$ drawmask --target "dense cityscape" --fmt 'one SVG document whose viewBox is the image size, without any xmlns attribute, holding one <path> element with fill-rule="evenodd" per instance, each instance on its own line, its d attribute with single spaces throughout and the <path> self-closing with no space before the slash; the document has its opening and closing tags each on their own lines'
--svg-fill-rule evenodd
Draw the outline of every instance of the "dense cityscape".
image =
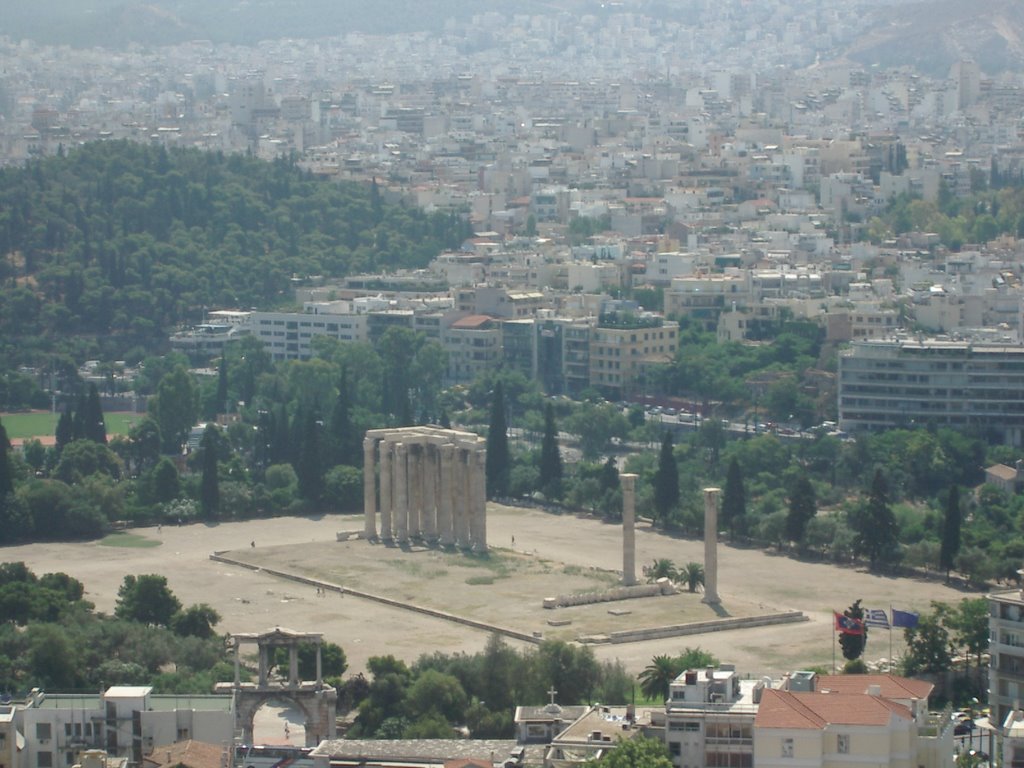
<svg viewBox="0 0 1024 768">
<path fill-rule="evenodd" d="M 1024 765 L 1024 502 L 1024 10 L 1003 0 L 976 9 L 954 2 L 652 2 L 440 3 L 294 9 L 284 3 L 46 3 L 42 9 L 12 8 L 0 41 L 0 734 L 0 768 L 246 768 L 380 766 L 775 768 L 853 764 L 929 768 Z"/>
</svg>

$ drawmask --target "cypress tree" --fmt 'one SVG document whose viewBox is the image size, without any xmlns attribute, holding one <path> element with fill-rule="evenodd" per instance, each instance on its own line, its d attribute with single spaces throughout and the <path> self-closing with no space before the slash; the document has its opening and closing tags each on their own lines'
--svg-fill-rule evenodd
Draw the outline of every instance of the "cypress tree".
<svg viewBox="0 0 1024 768">
<path fill-rule="evenodd" d="M 329 445 L 330 465 L 344 464 L 358 467 L 361 458 L 360 454 L 357 434 L 351 418 L 351 403 L 346 370 L 342 368 L 338 387 L 338 391 L 329 422 Z"/>
<path fill-rule="evenodd" d="M 670 511 L 678 505 L 680 497 L 678 467 L 674 456 L 673 443 L 671 433 L 666 431 L 663 436 L 660 450 L 658 467 L 653 477 L 654 491 L 654 505 L 657 518 L 664 524 L 668 519 Z"/>
<path fill-rule="evenodd" d="M 602 490 L 606 493 L 615 491 L 619 488 L 620 484 L 619 472 L 614 457 L 609 456 L 602 467 L 599 479 L 599 483 Z"/>
<path fill-rule="evenodd" d="M 959 488 L 955 484 L 950 487 L 947 499 L 940 550 L 940 566 L 946 573 L 946 578 L 948 582 L 950 572 L 954 566 L 955 558 L 960 549 L 962 517 L 959 502 Z"/>
<path fill-rule="evenodd" d="M 817 503 L 814 488 L 806 474 L 801 474 L 796 481 L 790 496 L 789 507 L 785 523 L 786 535 L 790 541 L 802 544 L 806 531 L 807 524 L 817 514 Z"/>
<path fill-rule="evenodd" d="M 314 412 L 310 411 L 304 415 L 296 414 L 296 421 L 300 423 L 299 443 L 297 447 L 298 461 L 293 465 L 298 479 L 298 488 L 300 496 L 307 501 L 318 501 L 323 494 L 323 448 L 321 435 L 322 423 Z"/>
<path fill-rule="evenodd" d="M 539 474 L 539 486 L 543 493 L 555 497 L 560 496 L 560 487 L 563 475 L 563 467 L 558 444 L 557 430 L 552 403 L 548 402 L 545 408 L 545 425 L 541 448 Z"/>
<path fill-rule="evenodd" d="M 741 535 L 745 533 L 745 520 L 746 516 L 744 480 L 738 460 L 734 458 L 729 463 L 723 494 L 721 515 L 723 525 L 729 530 L 732 535 Z"/>
<path fill-rule="evenodd" d="M 73 418 L 69 410 L 66 410 L 61 413 L 56 426 L 55 435 L 55 447 L 58 457 L 65 446 L 71 442 L 74 438 L 73 431 Z"/>
<path fill-rule="evenodd" d="M 0 424 L 0 507 L 6 504 L 5 499 L 6 495 L 13 492 L 14 488 L 13 481 L 13 470 L 10 461 L 9 454 L 11 447 L 6 430 L 1 421 Z"/>
<path fill-rule="evenodd" d="M 77 397 L 75 407 L 71 413 L 72 429 L 72 441 L 87 438 L 87 432 L 85 424 L 85 420 L 87 407 L 87 398 L 85 393 L 82 393 Z"/>
<path fill-rule="evenodd" d="M 107 444 L 107 437 L 101 401 L 97 387 L 95 383 L 90 383 L 88 393 L 86 397 L 83 419 L 83 437 L 97 443 Z"/>
<path fill-rule="evenodd" d="M 220 361 L 218 371 L 218 383 L 216 397 L 216 408 L 220 413 L 219 409 L 224 408 L 223 413 L 228 413 L 230 410 L 228 400 L 229 395 L 228 384 L 228 376 L 226 356 L 222 355 Z"/>
<path fill-rule="evenodd" d="M 487 496 L 492 499 L 506 496 L 508 492 L 510 473 L 509 464 L 510 460 L 503 388 L 502 384 L 499 380 L 494 389 L 487 440 L 486 472 Z"/>
<path fill-rule="evenodd" d="M 200 492 L 200 505 L 203 516 L 208 519 L 216 518 L 220 503 L 218 465 L 218 458 L 219 436 L 216 427 L 211 424 L 206 426 L 200 445 L 202 450 L 201 465 L 202 470 Z"/>
</svg>

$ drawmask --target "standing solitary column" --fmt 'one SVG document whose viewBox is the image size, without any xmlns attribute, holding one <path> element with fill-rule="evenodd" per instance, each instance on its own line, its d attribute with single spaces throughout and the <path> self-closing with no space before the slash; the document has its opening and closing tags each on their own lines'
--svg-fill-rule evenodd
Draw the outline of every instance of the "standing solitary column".
<svg viewBox="0 0 1024 768">
<path fill-rule="evenodd" d="M 364 450 L 364 535 L 367 540 L 375 540 L 377 536 L 376 518 L 377 512 L 376 486 L 375 475 L 375 455 L 376 439 L 366 437 L 363 444 Z"/>
<path fill-rule="evenodd" d="M 409 489 L 408 485 L 408 447 L 400 442 L 395 444 L 394 501 L 395 525 L 395 535 L 399 544 L 404 544 L 408 542 Z"/>
<path fill-rule="evenodd" d="M 381 530 L 380 534 L 382 541 L 389 542 L 393 540 L 392 516 L 393 504 L 393 444 L 387 441 L 382 441 L 380 445 L 380 497 L 381 519 Z"/>
<path fill-rule="evenodd" d="M 437 509 L 437 529 L 439 537 L 439 542 L 442 547 L 451 547 L 455 544 L 453 525 L 453 477 L 455 461 L 455 447 L 451 444 L 443 444 L 440 449 L 440 490 Z"/>
<path fill-rule="evenodd" d="M 704 597 L 701 602 L 711 604 L 717 604 L 721 602 L 717 592 L 717 535 L 718 501 L 720 489 L 716 488 L 704 488 L 704 506 L 705 510 L 704 529 L 704 569 L 705 573 L 704 586 Z"/>
<path fill-rule="evenodd" d="M 631 586 L 636 584 L 635 563 L 635 483 L 637 478 L 637 474 L 621 474 L 619 479 L 621 483 L 623 507 L 622 511 L 623 533 L 623 585 Z"/>
</svg>

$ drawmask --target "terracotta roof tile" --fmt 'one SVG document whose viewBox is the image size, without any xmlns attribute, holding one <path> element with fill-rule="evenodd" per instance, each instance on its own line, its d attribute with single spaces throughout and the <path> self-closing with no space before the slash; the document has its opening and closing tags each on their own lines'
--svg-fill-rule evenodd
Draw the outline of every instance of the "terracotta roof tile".
<svg viewBox="0 0 1024 768">
<path fill-rule="evenodd" d="M 863 675 L 821 675 L 816 678 L 816 691 L 827 690 L 842 693 L 866 693 L 869 686 L 875 685 L 879 686 L 881 696 L 891 699 L 928 699 L 935 686 L 929 682 L 888 674 L 867 674 Z"/>
<path fill-rule="evenodd" d="M 894 716 L 908 720 L 913 719 L 910 711 L 904 706 L 890 700 L 864 694 L 792 692 L 769 689 L 764 691 L 754 725 L 759 728 L 802 729 L 822 729 L 831 724 L 871 726 L 886 726 Z"/>
</svg>

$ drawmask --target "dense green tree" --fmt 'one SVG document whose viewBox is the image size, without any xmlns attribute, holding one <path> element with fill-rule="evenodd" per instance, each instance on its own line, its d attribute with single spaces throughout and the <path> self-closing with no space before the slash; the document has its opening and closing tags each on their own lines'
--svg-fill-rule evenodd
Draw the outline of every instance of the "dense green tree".
<svg viewBox="0 0 1024 768">
<path fill-rule="evenodd" d="M 5 505 L 7 496 L 14 492 L 14 473 L 10 458 L 11 445 L 5 428 L 0 421 L 0 509 Z"/>
<path fill-rule="evenodd" d="M 860 659 L 866 647 L 868 630 L 864 622 L 864 611 L 861 606 L 861 602 L 859 598 L 844 611 L 844 615 L 858 623 L 860 628 L 860 632 L 839 632 L 839 642 L 843 657 L 849 661 Z"/>
<path fill-rule="evenodd" d="M 544 409 L 544 431 L 541 446 L 538 484 L 541 491 L 551 498 L 558 498 L 561 494 L 561 484 L 563 477 L 563 469 L 561 456 L 558 443 L 558 432 L 552 403 L 547 402 Z"/>
<path fill-rule="evenodd" d="M 90 382 L 83 412 L 83 437 L 94 442 L 106 445 L 107 441 L 106 427 L 100 398 L 97 386 L 94 382 Z"/>
<path fill-rule="evenodd" d="M 352 466 L 360 466 L 362 461 L 359 434 L 352 421 L 352 407 L 347 372 L 343 367 L 338 384 L 338 391 L 327 427 L 328 437 L 328 451 L 331 465 L 344 464 Z"/>
<path fill-rule="evenodd" d="M 169 588 L 166 577 L 155 574 L 147 574 L 139 576 L 126 575 L 118 592 L 118 597 L 115 608 L 115 616 L 140 623 L 167 627 L 171 625 L 174 617 L 181 609 L 181 603 Z"/>
<path fill-rule="evenodd" d="M 458 679 L 451 675 L 442 673 L 436 670 L 428 669 L 421 673 L 409 688 L 406 697 L 407 715 L 412 719 L 419 719 L 433 712 L 443 717 L 450 731 L 451 724 L 460 721 L 468 700 L 464 690 Z"/>
<path fill-rule="evenodd" d="M 663 436 L 659 456 L 658 467 L 653 479 L 654 493 L 654 508 L 657 519 L 663 524 L 667 522 L 673 509 L 678 505 L 680 497 L 678 466 L 675 459 L 672 437 L 670 432 L 666 431 Z"/>
<path fill-rule="evenodd" d="M 203 516 L 208 519 L 214 519 L 218 514 L 221 502 L 220 495 L 219 463 L 218 458 L 220 439 L 219 429 L 214 424 L 207 424 L 200 444 L 201 458 L 200 505 Z"/>
<path fill-rule="evenodd" d="M 121 478 L 122 468 L 119 459 L 106 445 L 86 439 L 74 441 L 65 447 L 54 470 L 54 476 L 68 484 L 80 484 L 84 479 L 101 473 L 114 479 Z"/>
<path fill-rule="evenodd" d="M 802 547 L 804 543 L 807 526 L 817 513 L 817 502 L 816 495 L 813 485 L 806 474 L 801 474 L 795 481 L 790 495 L 786 523 L 786 535 L 788 539 Z"/>
<path fill-rule="evenodd" d="M 297 413 L 295 419 L 299 426 L 299 442 L 297 454 L 297 460 L 293 462 L 298 481 L 298 490 L 301 497 L 309 502 L 316 502 L 323 496 L 324 486 L 323 423 L 313 411 Z"/>
<path fill-rule="evenodd" d="M 917 626 L 904 629 L 907 650 L 903 660 L 903 673 L 908 676 L 914 676 L 923 673 L 944 673 L 952 666 L 950 634 L 944 623 L 948 610 L 947 606 L 933 602 L 933 611 L 919 614 Z"/>
<path fill-rule="evenodd" d="M 158 503 L 165 503 L 173 500 L 178 497 L 181 491 L 179 474 L 177 468 L 169 458 L 165 457 L 159 461 L 150 473 L 150 489 L 153 500 Z"/>
<path fill-rule="evenodd" d="M 63 410 L 58 419 L 55 430 L 55 447 L 58 455 L 62 452 L 64 447 L 74 439 L 73 428 L 73 418 L 70 410 Z"/>
<path fill-rule="evenodd" d="M 221 618 L 219 613 L 206 603 L 192 605 L 173 615 L 170 622 L 170 627 L 177 635 L 205 638 L 213 637 L 215 633 L 214 628 Z"/>
<path fill-rule="evenodd" d="M 739 463 L 735 457 L 730 460 L 728 468 L 724 487 L 721 512 L 722 524 L 733 535 L 743 535 L 746 531 L 746 494 L 743 476 Z"/>
<path fill-rule="evenodd" d="M 149 399 L 148 408 L 159 428 L 162 441 L 162 450 L 166 453 L 178 453 L 195 423 L 198 413 L 198 389 L 192 377 L 184 367 L 178 367 L 169 372 L 161 379 L 155 396 Z"/>
<path fill-rule="evenodd" d="M 850 527 L 855 531 L 857 551 L 868 556 L 872 569 L 892 558 L 896 547 L 897 539 L 897 531 L 895 518 L 889 502 L 888 485 L 882 470 L 878 468 L 874 475 L 869 495 L 866 501 L 855 506 L 849 516 Z"/>
<path fill-rule="evenodd" d="M 218 379 L 215 397 L 215 406 L 214 413 L 230 413 L 229 401 L 228 372 L 227 360 L 226 356 L 222 355 L 218 365 Z"/>
<path fill-rule="evenodd" d="M 610 449 L 613 438 L 624 438 L 628 432 L 628 423 L 618 408 L 610 403 L 601 403 L 583 402 L 562 422 L 566 430 L 578 436 L 580 448 L 584 459 L 592 461 Z"/>
<path fill-rule="evenodd" d="M 954 484 L 949 489 L 946 502 L 943 523 L 939 561 L 939 567 L 946 572 L 946 578 L 948 582 L 950 570 L 954 567 L 956 557 L 960 550 L 961 536 L 961 514 L 959 502 L 959 491 L 958 486 Z"/>
<path fill-rule="evenodd" d="M 131 452 L 131 459 L 136 470 L 141 472 L 154 466 L 160 458 L 162 440 L 159 426 L 152 418 L 146 417 L 130 428 L 128 436 Z"/>
<path fill-rule="evenodd" d="M 506 408 L 502 381 L 497 381 L 492 398 L 486 448 L 487 452 L 485 469 L 488 499 L 507 497 L 510 477 L 510 452 L 508 442 Z"/>
</svg>

